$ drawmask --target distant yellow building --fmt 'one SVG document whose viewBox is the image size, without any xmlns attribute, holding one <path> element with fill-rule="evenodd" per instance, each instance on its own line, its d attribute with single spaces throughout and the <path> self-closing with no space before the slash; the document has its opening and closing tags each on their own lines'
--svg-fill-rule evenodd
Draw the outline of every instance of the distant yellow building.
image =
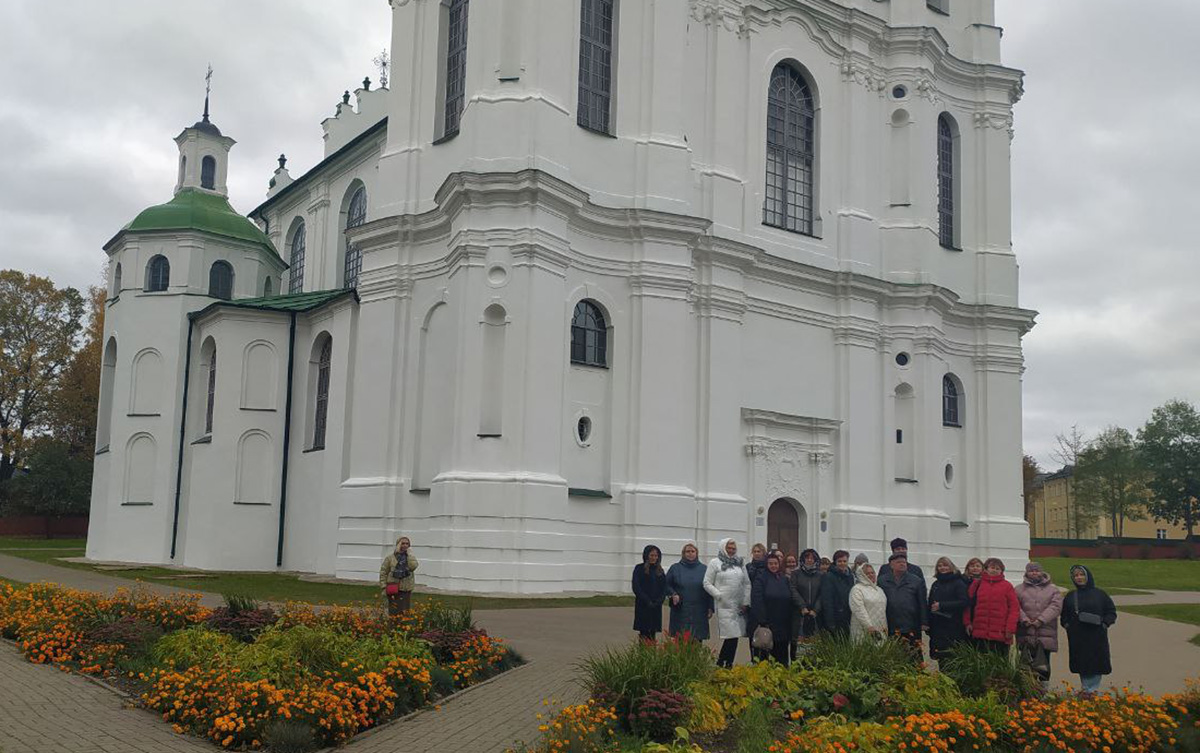
<svg viewBox="0 0 1200 753">
<path fill-rule="evenodd" d="M 1073 466 L 1066 466 L 1057 472 L 1040 477 L 1034 484 L 1035 488 L 1031 495 L 1031 510 L 1030 530 L 1032 538 L 1082 539 L 1093 540 L 1099 537 L 1115 537 L 1110 519 L 1103 516 L 1079 521 L 1074 493 L 1073 476 Z M 1125 520 L 1123 538 L 1144 538 L 1168 540 L 1184 540 L 1187 535 L 1186 528 L 1148 517 L 1142 520 Z"/>
</svg>

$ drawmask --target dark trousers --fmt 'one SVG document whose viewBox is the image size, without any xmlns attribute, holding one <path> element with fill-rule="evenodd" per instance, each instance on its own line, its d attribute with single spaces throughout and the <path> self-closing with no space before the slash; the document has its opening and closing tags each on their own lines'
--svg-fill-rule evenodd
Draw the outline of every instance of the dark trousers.
<svg viewBox="0 0 1200 753">
<path fill-rule="evenodd" d="M 639 631 L 639 636 L 641 640 L 648 643 L 652 643 L 656 642 L 657 631 Z"/>
<path fill-rule="evenodd" d="M 717 661 L 717 666 L 722 667 L 729 668 L 733 666 L 736 654 L 738 642 L 739 638 L 727 638 L 722 642 Z"/>
<path fill-rule="evenodd" d="M 790 657 L 790 648 L 794 645 L 788 636 L 783 638 L 777 638 L 773 641 L 773 645 L 768 656 L 783 666 L 788 666 Z"/>
<path fill-rule="evenodd" d="M 397 616 L 402 614 L 410 609 L 412 593 L 411 591 L 399 591 L 396 595 L 387 595 L 388 603 L 388 614 L 391 616 Z"/>
<path fill-rule="evenodd" d="M 1009 654 L 1009 645 L 1003 642 L 985 639 L 973 639 L 974 645 L 980 650 L 1006 656 Z"/>
</svg>

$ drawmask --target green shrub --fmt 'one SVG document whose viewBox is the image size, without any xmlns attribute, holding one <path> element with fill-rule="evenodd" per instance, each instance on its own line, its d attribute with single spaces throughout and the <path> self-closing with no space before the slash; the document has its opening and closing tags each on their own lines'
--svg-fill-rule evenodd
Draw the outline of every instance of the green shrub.
<svg viewBox="0 0 1200 753">
<path fill-rule="evenodd" d="M 164 668 L 173 667 L 183 669 L 193 666 L 214 667 L 228 662 L 237 652 L 238 644 L 232 637 L 203 626 L 197 626 L 165 634 L 151 647 L 150 656 L 156 666 Z"/>
<path fill-rule="evenodd" d="M 1004 704 L 1013 705 L 1023 700 L 1039 697 L 1043 692 L 1040 680 L 1025 660 L 1015 650 L 1003 655 L 977 648 L 970 643 L 962 642 L 952 647 L 945 661 L 939 662 L 939 668 L 955 682 L 961 694 L 973 698 L 980 698 L 992 693 Z"/>
<path fill-rule="evenodd" d="M 593 697 L 601 698 L 615 705 L 619 717 L 625 717 L 629 712 L 631 703 L 647 694 L 652 689 L 685 693 L 691 684 L 708 678 L 715 668 L 712 652 L 700 642 L 668 640 L 660 643 L 648 643 L 638 640 L 622 648 L 608 648 L 590 656 L 577 666 L 584 685 Z"/>
<path fill-rule="evenodd" d="M 842 669 L 850 672 L 863 673 L 872 677 L 885 678 L 898 674 L 907 674 L 913 670 L 912 658 L 906 645 L 893 638 L 878 642 L 862 640 L 853 640 L 847 636 L 822 633 L 806 645 L 806 651 L 796 659 L 800 666 L 815 669 Z"/>
<path fill-rule="evenodd" d="M 439 666 L 435 666 L 430 671 L 430 676 L 433 692 L 439 696 L 445 696 L 453 693 L 456 688 L 454 678 L 452 673 L 443 667 Z"/>
<path fill-rule="evenodd" d="M 759 699 L 752 703 L 737 721 L 737 753 L 760 753 L 769 749 L 774 738 L 774 725 L 782 718 L 777 709 L 773 708 L 767 699 Z"/>
<path fill-rule="evenodd" d="M 243 646 L 238 654 L 236 662 L 249 677 L 266 679 L 276 685 L 291 685 L 304 677 L 312 675 L 321 676 L 327 672 L 334 673 L 341 669 L 341 664 L 361 640 L 347 633 L 324 627 L 298 625 L 284 629 L 273 627 L 262 631 L 253 643 Z"/>
<path fill-rule="evenodd" d="M 268 724 L 263 730 L 263 741 L 271 753 L 310 753 L 318 748 L 313 729 L 307 724 L 302 722 L 284 719 L 279 719 Z"/>
<path fill-rule="evenodd" d="M 784 710 L 790 713 L 798 709 L 803 711 L 808 718 L 836 714 L 852 719 L 869 719 L 876 716 L 880 708 L 882 694 L 879 682 L 882 678 L 875 678 L 868 674 L 839 668 L 813 669 L 794 671 L 799 688 L 781 701 Z"/>
<path fill-rule="evenodd" d="M 882 689 L 882 711 L 885 716 L 894 717 L 925 714 L 940 714 L 957 710 L 965 714 L 986 720 L 995 730 L 1003 728 L 1008 718 L 1008 709 L 995 692 L 988 692 L 976 697 L 964 697 L 954 680 L 947 674 L 915 671 L 907 675 L 898 675 L 890 679 Z"/>
<path fill-rule="evenodd" d="M 434 600 L 425 603 L 420 611 L 420 624 L 416 626 L 414 632 L 426 632 L 437 631 L 447 633 L 460 633 L 475 629 L 472 604 L 468 602 L 460 606 L 451 605 L 439 600 Z"/>
</svg>

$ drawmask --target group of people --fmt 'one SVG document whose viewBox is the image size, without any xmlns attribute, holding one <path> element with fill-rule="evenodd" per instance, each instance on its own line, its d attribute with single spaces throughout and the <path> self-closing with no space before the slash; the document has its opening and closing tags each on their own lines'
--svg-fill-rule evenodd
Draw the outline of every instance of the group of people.
<svg viewBox="0 0 1200 753">
<path fill-rule="evenodd" d="M 694 542 L 684 545 L 680 560 L 664 570 L 660 548 L 647 545 L 631 579 L 635 602 L 634 628 L 644 640 L 653 641 L 662 629 L 662 604 L 669 603 L 668 635 L 707 641 L 714 614 L 721 643 L 717 665 L 731 667 L 741 638 L 751 638 L 751 657 L 756 661 L 771 659 L 787 665 L 805 641 L 822 631 L 861 640 L 882 640 L 891 635 L 909 647 L 915 662 L 923 658 L 924 637 L 928 635 L 930 658 L 943 662 L 955 645 L 969 641 L 982 649 L 1007 654 L 1014 643 L 1046 684 L 1050 678 L 1050 654 L 1058 650 L 1059 625 L 1066 629 L 1071 672 L 1079 675 L 1084 692 L 1097 692 L 1103 676 L 1112 672 L 1107 631 L 1118 617 L 1112 599 L 1095 585 L 1091 571 L 1079 563 L 1070 569 L 1074 590 L 1064 598 L 1048 573 L 1035 561 L 1027 564 L 1022 582 L 1014 587 L 1005 577 L 1005 565 L 999 558 L 970 558 L 962 572 L 947 556 L 937 559 L 930 585 L 920 567 L 908 561 L 907 541 L 898 537 L 890 542 L 891 554 L 879 572 L 864 553 L 851 560 L 848 551 L 840 550 L 827 560 L 810 548 L 795 556 L 754 544 L 749 562 L 740 557 L 734 539 L 721 540 L 714 558 L 704 565 Z"/>
</svg>

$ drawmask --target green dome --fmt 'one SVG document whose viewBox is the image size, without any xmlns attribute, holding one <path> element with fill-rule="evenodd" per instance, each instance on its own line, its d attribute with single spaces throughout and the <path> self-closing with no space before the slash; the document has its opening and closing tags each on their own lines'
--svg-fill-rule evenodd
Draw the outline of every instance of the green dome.
<svg viewBox="0 0 1200 753">
<path fill-rule="evenodd" d="M 170 202 L 143 210 L 125 229 L 127 232 L 152 231 L 196 230 L 261 245 L 276 253 L 269 239 L 251 220 L 235 211 L 225 197 L 192 188 L 186 188 L 179 191 Z"/>
</svg>

